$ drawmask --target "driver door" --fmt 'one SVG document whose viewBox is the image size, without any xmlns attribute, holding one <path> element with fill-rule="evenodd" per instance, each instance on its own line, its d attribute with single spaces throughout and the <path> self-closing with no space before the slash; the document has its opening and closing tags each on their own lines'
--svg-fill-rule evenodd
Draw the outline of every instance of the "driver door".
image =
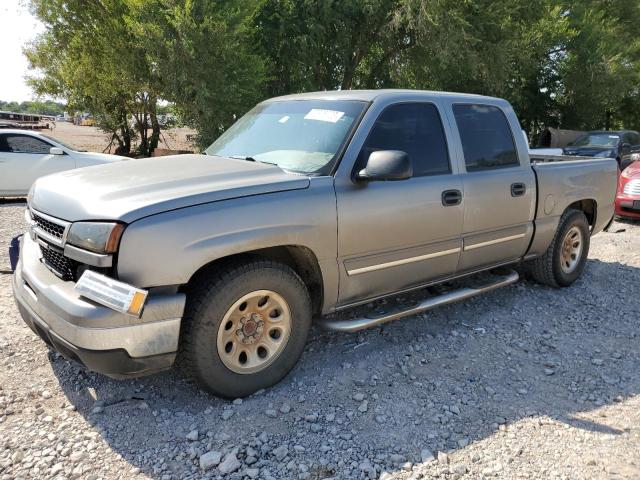
<svg viewBox="0 0 640 480">
<path fill-rule="evenodd" d="M 454 274 L 460 257 L 463 212 L 462 197 L 462 181 L 452 168 L 445 132 L 438 107 L 429 102 L 409 102 L 389 105 L 379 114 L 358 156 L 354 171 L 363 168 L 371 152 L 383 150 L 401 150 L 408 154 L 413 166 L 413 178 L 399 181 L 345 181 L 336 184 L 338 220 L 338 260 L 340 272 L 339 305 L 346 305 L 417 286 L 433 280 Z M 460 200 L 445 202 L 445 192 L 458 192 Z"/>
<path fill-rule="evenodd" d="M 75 161 L 68 155 L 53 155 L 49 153 L 53 145 L 39 138 L 26 134 L 0 134 L 0 193 L 11 195 L 22 195 L 26 194 L 36 179 L 42 176 L 75 168 Z"/>
</svg>

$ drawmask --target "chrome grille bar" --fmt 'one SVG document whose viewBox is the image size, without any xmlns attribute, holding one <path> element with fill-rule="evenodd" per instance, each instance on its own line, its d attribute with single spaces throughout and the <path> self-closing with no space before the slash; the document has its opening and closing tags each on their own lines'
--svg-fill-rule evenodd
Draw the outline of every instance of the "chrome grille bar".
<svg viewBox="0 0 640 480">
<path fill-rule="evenodd" d="M 56 246 L 63 247 L 66 241 L 66 239 L 71 223 L 48 215 L 30 208 L 31 220 L 31 226 L 38 237 Z"/>
</svg>

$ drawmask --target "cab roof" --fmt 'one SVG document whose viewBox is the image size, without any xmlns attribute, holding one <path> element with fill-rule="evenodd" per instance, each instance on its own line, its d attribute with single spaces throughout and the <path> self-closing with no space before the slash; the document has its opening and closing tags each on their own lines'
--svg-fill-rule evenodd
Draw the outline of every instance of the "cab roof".
<svg viewBox="0 0 640 480">
<path fill-rule="evenodd" d="M 484 99 L 496 101 L 502 99 L 480 95 L 449 92 L 419 90 L 405 89 L 380 89 L 378 90 L 346 90 L 324 91 L 313 92 L 294 94 L 276 97 L 266 100 L 267 103 L 288 100 L 353 100 L 371 102 L 379 99 L 392 100 L 396 99 L 400 100 L 408 96 L 418 96 L 423 95 L 431 98 L 440 96 L 454 99 L 464 101 Z"/>
</svg>

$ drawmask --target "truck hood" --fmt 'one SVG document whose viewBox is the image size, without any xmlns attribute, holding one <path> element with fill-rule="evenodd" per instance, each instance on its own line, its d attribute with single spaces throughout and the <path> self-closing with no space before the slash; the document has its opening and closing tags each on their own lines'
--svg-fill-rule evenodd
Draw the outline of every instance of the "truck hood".
<svg viewBox="0 0 640 480">
<path fill-rule="evenodd" d="M 637 161 L 632 163 L 624 170 L 624 175 L 628 178 L 640 178 L 640 162 Z"/>
<path fill-rule="evenodd" d="M 117 220 L 129 223 L 146 216 L 194 205 L 235 198 L 305 188 L 309 186 L 309 178 L 286 172 L 276 166 L 242 160 L 206 155 L 176 155 L 118 162 L 67 171 L 40 178 L 36 181 L 29 200 L 32 208 L 55 217 L 69 221 L 90 220 Z"/>
</svg>

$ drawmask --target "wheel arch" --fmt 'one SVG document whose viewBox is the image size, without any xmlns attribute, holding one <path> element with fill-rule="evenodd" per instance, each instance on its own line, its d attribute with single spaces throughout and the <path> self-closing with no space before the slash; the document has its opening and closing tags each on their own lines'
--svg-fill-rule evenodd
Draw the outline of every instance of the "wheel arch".
<svg viewBox="0 0 640 480">
<path fill-rule="evenodd" d="M 224 268 L 232 264 L 253 259 L 264 259 L 282 263 L 293 269 L 301 278 L 308 290 L 312 303 L 312 310 L 314 314 L 319 314 L 322 310 L 324 299 L 324 283 L 321 269 L 315 253 L 307 247 L 300 245 L 280 245 L 262 248 L 232 254 L 215 259 L 203 265 L 193 273 L 186 285 L 187 290 L 213 270 Z"/>
<path fill-rule="evenodd" d="M 563 213 L 570 209 L 582 211 L 585 215 L 592 231 L 596 223 L 597 217 L 597 204 L 596 200 L 592 199 L 582 199 L 574 202 L 567 206 Z"/>
<path fill-rule="evenodd" d="M 584 213 L 588 223 L 590 231 L 593 232 L 596 225 L 598 206 L 596 200 L 589 198 L 579 200 L 575 200 L 567 205 L 561 211 L 558 209 L 559 214 L 549 215 L 544 216 L 535 220 L 535 232 L 533 240 L 525 257 L 526 261 L 543 255 L 551 243 L 557 230 L 560 226 L 560 220 L 565 213 L 569 210 L 577 210 Z"/>
</svg>

